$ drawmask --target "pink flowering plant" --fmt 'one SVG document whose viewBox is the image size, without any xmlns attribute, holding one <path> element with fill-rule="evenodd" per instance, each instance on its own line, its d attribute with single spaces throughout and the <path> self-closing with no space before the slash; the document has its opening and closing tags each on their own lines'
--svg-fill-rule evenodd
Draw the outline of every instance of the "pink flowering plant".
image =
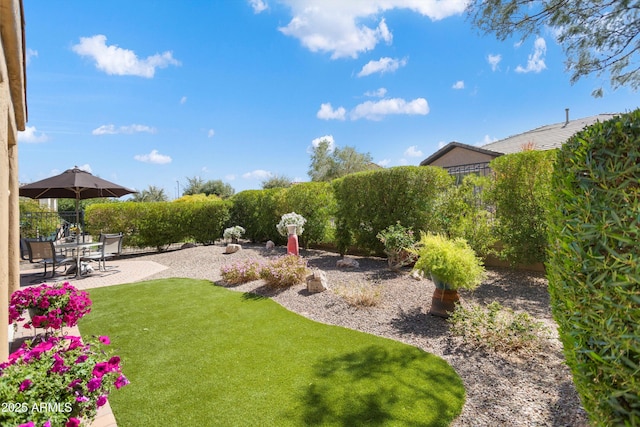
<svg viewBox="0 0 640 427">
<path fill-rule="evenodd" d="M 260 273 L 264 266 L 264 263 L 256 259 L 250 259 L 248 260 L 240 261 L 230 264 L 222 266 L 220 270 L 222 278 L 228 285 L 236 285 L 260 279 Z"/>
<path fill-rule="evenodd" d="M 67 282 L 51 285 L 43 284 L 18 290 L 12 294 L 9 307 L 9 323 L 25 320 L 24 313 L 29 310 L 32 315 L 31 319 L 22 325 L 26 328 L 30 327 L 57 330 L 63 327 L 71 327 L 76 325 L 79 319 L 90 312 L 91 301 L 85 291 L 80 291 Z"/>
<path fill-rule="evenodd" d="M 83 343 L 79 336 L 38 336 L 34 340 L 25 342 L 19 349 L 10 355 L 7 362 L 0 364 L 0 401 L 4 405 L 0 417 L 0 426 L 73 426 L 88 425 L 95 417 L 98 408 L 106 404 L 108 395 L 114 388 L 118 389 L 130 383 L 122 373 L 120 357 L 109 354 L 104 348 L 110 344 L 109 337 L 103 336 Z"/>
<path fill-rule="evenodd" d="M 275 259 L 266 264 L 260 273 L 260 277 L 265 280 L 268 286 L 276 288 L 283 288 L 292 286 L 303 282 L 308 274 L 307 262 L 301 257 L 292 254 L 288 254 Z"/>
</svg>

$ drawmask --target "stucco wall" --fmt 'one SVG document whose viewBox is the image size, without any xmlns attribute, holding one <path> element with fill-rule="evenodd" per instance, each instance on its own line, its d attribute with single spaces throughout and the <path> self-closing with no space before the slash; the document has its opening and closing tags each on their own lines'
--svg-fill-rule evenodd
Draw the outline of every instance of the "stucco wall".
<svg viewBox="0 0 640 427">
<path fill-rule="evenodd" d="M 455 147 L 431 163 L 431 166 L 448 167 L 487 162 L 493 160 L 494 156 L 460 147 Z"/>
<path fill-rule="evenodd" d="M 0 0 L 0 362 L 8 358 L 8 307 L 9 295 L 19 287 L 19 218 L 18 195 L 18 161 L 17 132 L 25 129 L 27 115 L 26 104 L 26 89 L 22 0 Z"/>
</svg>

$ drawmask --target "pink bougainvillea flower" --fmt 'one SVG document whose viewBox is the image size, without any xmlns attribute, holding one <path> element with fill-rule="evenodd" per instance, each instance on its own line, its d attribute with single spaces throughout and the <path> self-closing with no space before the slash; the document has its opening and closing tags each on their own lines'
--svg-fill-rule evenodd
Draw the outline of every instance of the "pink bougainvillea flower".
<svg viewBox="0 0 640 427">
<path fill-rule="evenodd" d="M 80 420 L 74 417 L 72 417 L 65 423 L 65 427 L 79 427 L 80 425 Z"/>
<path fill-rule="evenodd" d="M 88 356 L 86 355 L 81 355 L 76 359 L 75 364 L 79 364 L 82 363 L 87 360 Z"/>
<path fill-rule="evenodd" d="M 114 356 L 109 359 L 108 364 L 108 370 L 112 372 L 121 370 L 119 365 L 121 360 L 119 356 Z"/>
<path fill-rule="evenodd" d="M 76 387 L 77 386 L 82 383 L 82 380 L 80 379 L 73 379 L 75 380 L 71 381 L 67 387 L 70 389 L 72 389 Z"/>
<path fill-rule="evenodd" d="M 21 392 L 27 389 L 31 386 L 32 382 L 31 380 L 27 379 L 26 379 L 20 384 L 19 389 L 20 393 Z"/>
<path fill-rule="evenodd" d="M 83 395 L 77 395 L 75 399 L 77 403 L 78 402 L 85 402 L 89 401 L 89 398 Z"/>
<path fill-rule="evenodd" d="M 110 344 L 110 340 L 108 336 L 100 336 L 99 339 L 100 342 L 105 345 L 109 345 Z"/>
<path fill-rule="evenodd" d="M 116 389 L 120 389 L 121 387 L 125 386 L 130 383 L 129 382 L 127 378 L 123 375 L 120 375 L 118 379 L 114 382 L 114 387 L 115 385 Z"/>
</svg>

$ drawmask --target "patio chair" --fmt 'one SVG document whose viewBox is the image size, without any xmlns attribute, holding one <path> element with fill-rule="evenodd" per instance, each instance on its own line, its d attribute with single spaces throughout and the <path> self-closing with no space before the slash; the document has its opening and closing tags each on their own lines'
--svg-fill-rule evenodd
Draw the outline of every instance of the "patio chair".
<svg viewBox="0 0 640 427">
<path fill-rule="evenodd" d="M 76 262 L 75 259 L 57 253 L 53 241 L 34 241 L 26 240 L 28 250 L 29 260 L 32 263 L 44 264 L 44 270 L 42 277 L 47 277 L 47 266 L 52 265 L 52 272 L 51 277 L 54 277 L 57 267 L 64 265 L 65 267 L 65 272 L 68 265 Z"/>
<path fill-rule="evenodd" d="M 106 271 L 105 259 L 115 257 L 121 254 L 122 250 L 123 233 L 118 234 L 101 234 L 99 241 L 103 243 L 99 250 L 90 252 L 82 256 L 82 261 L 98 261 L 98 269 L 101 271 Z M 102 261 L 102 269 L 100 264 Z"/>
</svg>

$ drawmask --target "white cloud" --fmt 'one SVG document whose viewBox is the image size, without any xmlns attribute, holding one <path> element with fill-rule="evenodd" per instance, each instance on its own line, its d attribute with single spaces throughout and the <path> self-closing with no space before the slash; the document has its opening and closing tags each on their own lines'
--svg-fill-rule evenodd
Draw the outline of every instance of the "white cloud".
<svg viewBox="0 0 640 427">
<path fill-rule="evenodd" d="M 317 148 L 322 141 L 325 140 L 329 142 L 328 149 L 329 153 L 333 152 L 335 149 L 335 144 L 334 137 L 331 135 L 326 135 L 313 139 L 312 142 L 312 146 L 313 148 Z M 307 151 L 309 153 L 313 152 L 311 148 L 310 147 Z"/>
<path fill-rule="evenodd" d="M 408 63 L 406 58 L 400 59 L 401 60 L 388 57 L 383 57 L 376 61 L 369 61 L 361 70 L 356 76 L 361 77 L 377 73 L 383 74 L 389 72 L 395 72 L 399 68 L 404 66 Z"/>
<path fill-rule="evenodd" d="M 106 36 L 102 35 L 96 35 L 91 37 L 81 37 L 80 42 L 72 47 L 73 51 L 82 56 L 86 56 L 95 60 L 95 64 L 97 68 L 111 75 L 131 75 L 149 78 L 154 76 L 156 68 L 165 68 L 170 65 L 180 65 L 179 61 L 173 58 L 172 52 L 168 51 L 141 59 L 131 50 L 121 48 L 116 45 L 106 45 Z"/>
<path fill-rule="evenodd" d="M 440 141 L 438 144 L 438 149 L 440 149 L 447 145 L 447 143 L 443 141 Z"/>
<path fill-rule="evenodd" d="M 363 95 L 370 97 L 374 97 L 381 98 L 385 96 L 387 92 L 387 89 L 385 88 L 380 88 L 374 91 L 368 91 Z"/>
<path fill-rule="evenodd" d="M 48 141 L 49 137 L 45 133 L 37 131 L 36 126 L 26 126 L 25 130 L 18 132 L 18 141 L 25 143 L 40 143 Z"/>
<path fill-rule="evenodd" d="M 103 125 L 93 130 L 92 133 L 94 135 L 117 134 L 130 134 L 142 132 L 145 132 L 153 134 L 157 131 L 155 128 L 146 125 L 134 124 L 130 125 L 117 127 L 111 123 L 107 125 Z"/>
<path fill-rule="evenodd" d="M 137 155 L 134 156 L 134 159 L 144 163 L 163 164 L 171 163 L 172 159 L 170 156 L 160 154 L 157 149 L 153 149 L 149 154 Z"/>
<path fill-rule="evenodd" d="M 464 89 L 465 86 L 464 81 L 460 80 L 461 81 L 457 81 L 453 84 L 452 88 L 457 90 Z"/>
<path fill-rule="evenodd" d="M 475 145 L 480 146 L 481 146 L 494 142 L 498 141 L 498 139 L 497 138 L 493 138 L 488 135 L 485 135 L 483 139 L 480 142 Z"/>
<path fill-rule="evenodd" d="M 241 176 L 245 179 L 267 179 L 271 177 L 272 173 L 268 171 L 259 169 L 251 172 L 246 173 Z"/>
<path fill-rule="evenodd" d="M 391 43 L 393 36 L 386 24 L 385 19 L 381 16 L 383 12 L 398 9 L 408 9 L 433 20 L 437 20 L 463 13 L 468 0 L 427 1 L 423 0 L 363 0 L 359 1 L 295 0 L 281 0 L 292 10 L 292 18 L 288 25 L 278 28 L 284 34 L 299 39 L 302 45 L 313 52 L 330 52 L 333 59 L 348 57 L 356 58 L 360 53 L 373 50 L 380 41 Z M 368 26 L 362 22 L 375 22 Z"/>
<path fill-rule="evenodd" d="M 28 48 L 26 50 L 26 65 L 29 65 L 31 61 L 31 58 L 36 57 L 38 56 L 38 52 L 35 50 Z"/>
<path fill-rule="evenodd" d="M 375 102 L 371 101 L 367 101 L 358 105 L 349 113 L 352 120 L 357 120 L 361 118 L 372 120 L 381 120 L 384 116 L 393 114 L 412 115 L 425 115 L 429 113 L 429 107 L 425 98 L 418 98 L 408 102 L 400 98 L 393 98 L 389 99 L 385 99 Z"/>
<path fill-rule="evenodd" d="M 422 151 L 417 148 L 417 146 L 413 145 L 415 146 L 411 146 L 405 150 L 404 155 L 404 156 L 411 157 L 422 157 L 423 155 Z"/>
<path fill-rule="evenodd" d="M 208 138 L 212 138 L 215 134 L 215 133 L 214 129 L 209 129 L 207 134 Z"/>
<path fill-rule="evenodd" d="M 89 173 L 92 173 L 92 169 L 90 165 L 88 164 L 83 164 L 85 165 L 81 165 L 77 166 L 79 169 Z"/>
<path fill-rule="evenodd" d="M 185 104 L 187 102 L 187 98 L 188 97 L 185 96 L 181 97 L 180 102 L 180 104 Z"/>
<path fill-rule="evenodd" d="M 384 159 L 379 161 L 376 163 L 380 166 L 385 167 L 389 164 L 390 164 L 391 160 L 389 159 Z"/>
<path fill-rule="evenodd" d="M 498 54 L 489 54 L 487 57 L 487 62 L 491 65 L 492 71 L 496 71 L 502 59 L 502 55 Z"/>
<path fill-rule="evenodd" d="M 534 48 L 532 53 L 528 57 L 528 61 L 526 67 L 519 65 L 516 67 L 515 71 L 519 73 L 526 73 L 533 72 L 538 73 L 546 69 L 545 59 L 546 53 L 546 41 L 541 37 L 537 37 L 534 43 Z"/>
<path fill-rule="evenodd" d="M 317 113 L 317 117 L 320 119 L 327 120 L 335 119 L 336 120 L 345 120 L 346 111 L 342 106 L 334 110 L 330 103 L 322 103 L 320 109 Z"/>
<path fill-rule="evenodd" d="M 249 0 L 249 3 L 253 9 L 255 14 L 258 14 L 262 12 L 268 8 L 268 4 L 265 1 L 261 0 Z"/>
<path fill-rule="evenodd" d="M 229 175 L 225 175 L 225 179 L 228 181 L 232 181 L 236 179 L 236 175 L 232 174 L 227 174 Z"/>
</svg>

